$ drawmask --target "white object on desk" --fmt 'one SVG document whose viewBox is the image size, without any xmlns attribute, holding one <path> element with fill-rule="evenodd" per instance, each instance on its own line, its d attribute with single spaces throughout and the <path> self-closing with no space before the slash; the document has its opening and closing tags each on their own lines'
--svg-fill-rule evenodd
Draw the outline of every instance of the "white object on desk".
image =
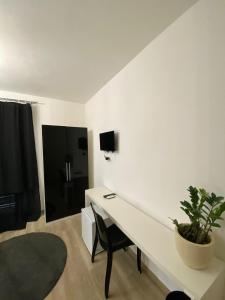
<svg viewBox="0 0 225 300">
<path fill-rule="evenodd" d="M 225 271 L 225 266 L 224 262 L 216 258 L 212 260 L 209 267 L 205 270 L 193 270 L 184 265 L 177 253 L 174 240 L 174 232 L 143 212 L 117 196 L 110 200 L 106 200 L 103 195 L 112 192 L 106 188 L 102 187 L 101 188 L 97 188 L 86 190 L 86 203 L 92 201 L 104 211 L 114 222 L 145 254 L 157 267 L 177 284 L 181 289 L 195 300 L 223 300 L 224 295 Z"/>
<path fill-rule="evenodd" d="M 86 245 L 88 250 L 89 250 L 90 254 L 92 254 L 93 245 L 95 237 L 96 230 L 96 226 L 93 212 L 90 206 L 87 207 L 82 209 L 81 212 L 82 232 L 82 237 Z M 112 222 L 108 216 L 102 211 L 98 209 L 97 210 L 97 211 L 102 217 L 107 227 L 108 226 L 112 224 Z M 102 251 L 104 251 L 103 250 L 99 243 L 98 244 L 96 251 L 96 254 Z"/>
</svg>

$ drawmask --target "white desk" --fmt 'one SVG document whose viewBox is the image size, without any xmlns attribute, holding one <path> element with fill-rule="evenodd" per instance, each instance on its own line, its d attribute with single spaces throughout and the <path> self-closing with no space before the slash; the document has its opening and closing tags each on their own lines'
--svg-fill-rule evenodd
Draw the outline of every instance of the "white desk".
<svg viewBox="0 0 225 300">
<path fill-rule="evenodd" d="M 220 300 L 224 299 L 223 292 L 225 281 L 225 266 L 223 262 L 215 258 L 212 261 L 208 269 L 200 271 L 191 269 L 184 265 L 177 253 L 174 241 L 174 232 L 122 199 L 118 197 L 109 200 L 104 198 L 103 195 L 111 193 L 111 191 L 103 187 L 86 190 L 86 201 L 92 201 L 104 210 L 121 230 L 142 250 L 144 254 L 148 256 L 158 267 L 164 273 L 181 287 L 181 289 L 195 300 Z"/>
</svg>

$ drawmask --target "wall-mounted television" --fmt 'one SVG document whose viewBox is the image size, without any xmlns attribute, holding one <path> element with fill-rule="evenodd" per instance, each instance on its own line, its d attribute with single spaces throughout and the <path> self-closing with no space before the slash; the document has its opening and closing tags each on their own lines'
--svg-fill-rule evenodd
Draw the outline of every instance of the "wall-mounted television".
<svg viewBox="0 0 225 300">
<path fill-rule="evenodd" d="M 113 152 L 115 151 L 115 136 L 114 131 L 110 131 L 108 132 L 100 133 L 100 150 L 108 152 L 110 151 Z"/>
</svg>

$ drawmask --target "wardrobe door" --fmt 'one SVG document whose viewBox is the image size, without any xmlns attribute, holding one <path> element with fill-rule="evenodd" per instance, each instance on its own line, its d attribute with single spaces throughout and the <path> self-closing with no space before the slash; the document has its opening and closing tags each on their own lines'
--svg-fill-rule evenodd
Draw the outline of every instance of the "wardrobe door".
<svg viewBox="0 0 225 300">
<path fill-rule="evenodd" d="M 85 191 L 88 187 L 88 163 L 87 140 L 87 128 L 78 128 L 66 127 L 66 140 L 67 158 L 68 166 L 69 180 L 66 186 L 68 197 L 68 204 L 71 214 L 80 213 L 82 208 L 85 206 Z"/>
<path fill-rule="evenodd" d="M 88 187 L 88 168 L 87 145 L 87 128 L 78 128 L 59 126 L 42 125 L 43 141 L 44 172 L 45 178 L 45 192 L 46 214 L 46 218 L 47 222 L 74 214 L 80 212 L 85 202 L 85 191 Z"/>
</svg>

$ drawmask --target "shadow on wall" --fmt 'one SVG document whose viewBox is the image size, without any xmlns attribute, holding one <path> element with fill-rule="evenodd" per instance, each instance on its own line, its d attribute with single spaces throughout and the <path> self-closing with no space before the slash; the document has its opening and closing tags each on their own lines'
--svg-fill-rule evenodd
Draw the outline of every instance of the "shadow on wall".
<svg viewBox="0 0 225 300">
<path fill-rule="evenodd" d="M 115 152 L 118 153 L 119 151 L 120 139 L 120 135 L 118 131 L 115 131 L 115 150 L 116 148 Z"/>
<path fill-rule="evenodd" d="M 215 253 L 217 257 L 225 261 L 225 250 L 224 252 L 225 246 L 225 238 L 224 240 L 225 232 L 225 220 L 223 223 L 219 223 L 223 226 L 219 230 L 214 232 L 215 243 L 216 247 L 216 253 Z"/>
<path fill-rule="evenodd" d="M 88 164 L 89 174 L 89 188 L 92 188 L 94 185 L 94 157 L 93 140 L 93 131 L 91 130 L 89 131 L 88 132 L 88 160 L 89 166 Z"/>
</svg>

